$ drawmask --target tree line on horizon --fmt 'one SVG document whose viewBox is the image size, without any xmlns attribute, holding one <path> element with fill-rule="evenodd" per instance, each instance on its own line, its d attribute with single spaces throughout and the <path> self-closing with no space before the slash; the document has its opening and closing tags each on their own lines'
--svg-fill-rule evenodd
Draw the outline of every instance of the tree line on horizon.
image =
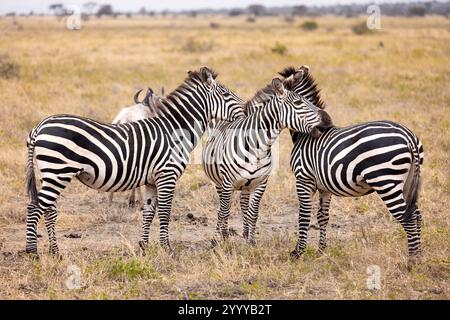
<svg viewBox="0 0 450 320">
<path fill-rule="evenodd" d="M 130 18 L 137 15 L 143 16 L 168 15 L 179 15 L 193 17 L 200 15 L 216 15 L 239 16 L 244 15 L 253 17 L 276 16 L 284 16 L 291 17 L 298 16 L 313 17 L 325 15 L 331 15 L 349 17 L 367 14 L 367 9 L 370 3 L 345 5 L 338 4 L 334 5 L 314 6 L 301 5 L 287 6 L 269 7 L 259 4 L 254 4 L 244 8 L 216 9 L 208 9 L 175 11 L 167 10 L 159 11 L 149 10 L 143 7 L 136 11 L 120 12 L 115 10 L 111 4 L 101 4 L 90 0 L 82 5 L 80 14 L 86 20 L 94 16 L 98 18 L 105 16 L 115 17 L 124 16 Z M 380 10 L 383 15 L 392 16 L 412 16 L 441 15 L 449 17 L 450 13 L 450 1 L 428 1 L 426 2 L 417 2 L 403 3 L 405 2 L 379 4 Z M 67 7 L 62 3 L 53 3 L 48 8 L 50 13 L 57 17 L 63 17 L 73 14 L 74 10 L 72 7 Z M 20 14 L 21 16 L 46 15 L 42 13 L 38 14 L 32 11 L 27 14 Z M 16 16 L 16 12 L 9 12 L 4 16 Z"/>
</svg>

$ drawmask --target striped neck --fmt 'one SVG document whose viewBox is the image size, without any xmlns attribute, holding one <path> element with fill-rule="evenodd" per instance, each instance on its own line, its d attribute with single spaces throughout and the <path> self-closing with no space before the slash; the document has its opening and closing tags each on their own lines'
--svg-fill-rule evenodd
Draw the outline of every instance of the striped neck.
<svg viewBox="0 0 450 320">
<path fill-rule="evenodd" d="M 278 106 L 273 100 L 267 102 L 261 107 L 257 108 L 252 114 L 247 117 L 246 121 L 250 124 L 249 129 L 253 130 L 257 134 L 259 145 L 258 149 L 260 153 L 270 153 L 271 146 L 273 145 L 283 129 L 282 125 L 280 124 L 279 117 L 279 113 Z"/>
<path fill-rule="evenodd" d="M 159 100 L 156 106 L 158 117 L 158 121 L 162 121 L 167 129 L 167 132 L 171 134 L 175 143 L 182 147 L 184 153 L 189 153 L 193 150 L 200 140 L 207 127 L 209 110 L 210 107 L 207 98 L 208 94 L 203 86 L 193 79 L 187 79 L 184 83 L 165 98 Z"/>
</svg>

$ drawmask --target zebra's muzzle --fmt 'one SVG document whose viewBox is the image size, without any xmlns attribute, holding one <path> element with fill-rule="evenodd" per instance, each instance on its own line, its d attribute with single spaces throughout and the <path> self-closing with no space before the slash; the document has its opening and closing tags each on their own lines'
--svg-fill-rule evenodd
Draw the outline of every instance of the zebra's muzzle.
<svg viewBox="0 0 450 320">
<path fill-rule="evenodd" d="M 321 117 L 321 121 L 318 125 L 313 128 L 310 134 L 311 136 L 315 138 L 319 138 L 327 129 L 333 127 L 332 119 L 331 118 L 328 113 L 320 109 L 319 113 Z"/>
</svg>

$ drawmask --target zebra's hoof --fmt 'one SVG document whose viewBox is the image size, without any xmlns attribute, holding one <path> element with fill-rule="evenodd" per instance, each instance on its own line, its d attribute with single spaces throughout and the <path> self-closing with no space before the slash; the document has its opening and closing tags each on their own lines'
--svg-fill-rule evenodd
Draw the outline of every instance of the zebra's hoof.
<svg viewBox="0 0 450 320">
<path fill-rule="evenodd" d="M 253 239 L 247 239 L 247 244 L 254 247 L 256 246 L 256 241 Z"/>
<path fill-rule="evenodd" d="M 413 268 L 418 265 L 419 260 L 419 256 L 417 255 L 413 256 L 408 257 L 407 268 L 408 271 L 412 271 Z"/>
<path fill-rule="evenodd" d="M 139 246 L 141 250 L 141 253 L 144 257 L 146 254 L 146 252 L 148 245 L 145 241 L 140 240 L 138 243 Z"/>
<path fill-rule="evenodd" d="M 298 259 L 303 255 L 304 251 L 294 250 L 290 253 L 290 257 L 293 259 Z"/>
<path fill-rule="evenodd" d="M 25 250 L 25 252 L 24 252 L 30 259 L 34 261 L 39 261 L 40 259 L 40 255 L 36 252 L 38 251 L 31 251 Z"/>
<path fill-rule="evenodd" d="M 211 249 L 213 249 L 219 245 L 219 243 L 218 239 L 214 238 L 213 239 L 212 238 L 210 242 L 211 244 Z"/>
</svg>

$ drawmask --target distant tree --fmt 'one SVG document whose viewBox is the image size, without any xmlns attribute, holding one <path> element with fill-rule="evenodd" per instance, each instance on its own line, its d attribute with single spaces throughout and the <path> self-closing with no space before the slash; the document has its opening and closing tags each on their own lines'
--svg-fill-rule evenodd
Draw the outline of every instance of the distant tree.
<svg viewBox="0 0 450 320">
<path fill-rule="evenodd" d="M 229 16 L 239 16 L 244 14 L 244 11 L 243 10 L 238 8 L 233 8 L 235 9 L 231 9 L 229 12 Z"/>
<path fill-rule="evenodd" d="M 109 16 L 113 16 L 114 14 L 114 12 L 112 6 L 108 4 L 104 5 L 101 5 L 96 14 L 97 17 L 100 17 L 104 15 Z"/>
<path fill-rule="evenodd" d="M 16 15 L 16 13 L 14 12 L 9 12 L 4 15 L 10 17 L 15 17 Z"/>
<path fill-rule="evenodd" d="M 146 15 L 147 13 L 146 9 L 144 8 L 146 7 L 143 7 L 137 12 L 141 15 Z"/>
<path fill-rule="evenodd" d="M 296 5 L 298 6 L 294 6 L 292 10 L 292 14 L 295 16 L 305 16 L 308 12 L 308 8 L 304 5 Z"/>
<path fill-rule="evenodd" d="M 247 11 L 251 14 L 255 15 L 256 16 L 261 16 L 265 14 L 266 12 L 266 7 L 262 5 L 258 4 L 256 4 L 248 6 Z"/>
<path fill-rule="evenodd" d="M 99 5 L 97 3 L 93 1 L 89 1 L 89 2 L 84 3 L 83 6 L 86 11 L 89 15 L 92 15 L 94 13 L 94 9 Z"/>
<path fill-rule="evenodd" d="M 419 6 L 413 6 L 408 9 L 408 15 L 411 16 L 424 16 L 426 15 L 426 11 L 425 7 Z"/>
<path fill-rule="evenodd" d="M 28 15 L 30 16 L 34 16 L 35 14 L 33 10 L 31 10 Z"/>
<path fill-rule="evenodd" d="M 196 18 L 198 14 L 198 12 L 193 10 L 191 12 L 190 10 L 187 14 L 189 17 Z"/>
<path fill-rule="evenodd" d="M 63 4 L 59 3 L 55 3 L 57 4 L 53 4 L 49 5 L 49 10 L 52 11 L 55 16 L 61 16 L 65 15 L 65 11 L 66 11 Z"/>
</svg>

